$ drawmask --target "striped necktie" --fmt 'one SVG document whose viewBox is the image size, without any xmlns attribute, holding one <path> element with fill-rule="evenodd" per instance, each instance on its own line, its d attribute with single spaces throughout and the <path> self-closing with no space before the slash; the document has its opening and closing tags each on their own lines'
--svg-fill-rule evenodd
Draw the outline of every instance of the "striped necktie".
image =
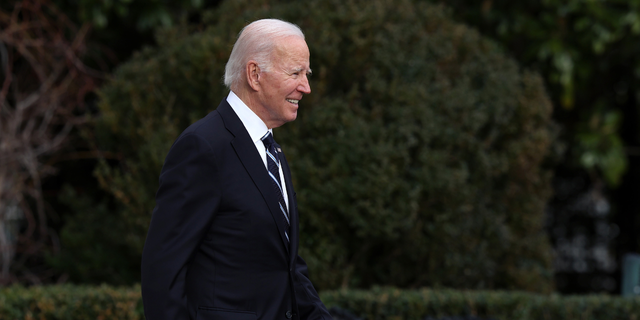
<svg viewBox="0 0 640 320">
<path fill-rule="evenodd" d="M 281 184 L 280 173 L 280 168 L 279 153 L 276 148 L 276 144 L 271 132 L 268 131 L 261 139 L 265 145 L 266 151 L 266 155 L 268 172 L 275 190 L 276 188 L 277 199 L 279 207 L 285 218 L 288 226 L 290 225 L 288 212 L 286 204 L 284 200 L 284 195 L 283 190 Z M 289 240 L 288 231 L 285 231 L 285 235 L 288 241 Z"/>
</svg>

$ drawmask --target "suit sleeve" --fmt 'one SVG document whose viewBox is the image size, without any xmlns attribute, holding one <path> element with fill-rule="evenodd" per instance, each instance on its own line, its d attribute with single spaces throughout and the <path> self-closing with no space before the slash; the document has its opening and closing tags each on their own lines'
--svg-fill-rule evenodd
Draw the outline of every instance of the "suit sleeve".
<svg viewBox="0 0 640 320">
<path fill-rule="evenodd" d="M 186 275 L 189 263 L 206 233 L 217 210 L 220 200 L 218 177 L 212 148 L 207 141 L 195 134 L 188 134 L 182 136 L 174 143 L 165 160 L 160 177 L 160 183 L 156 198 L 156 206 L 153 213 L 142 256 L 142 296 L 146 320 L 179 319 L 189 319 L 185 286 Z"/>
<path fill-rule="evenodd" d="M 321 319 L 326 320 L 331 320 L 332 317 L 320 299 L 309 278 L 306 262 L 298 255 L 296 259 L 296 298 L 299 314 L 299 318 L 302 320 L 317 320 Z"/>
</svg>

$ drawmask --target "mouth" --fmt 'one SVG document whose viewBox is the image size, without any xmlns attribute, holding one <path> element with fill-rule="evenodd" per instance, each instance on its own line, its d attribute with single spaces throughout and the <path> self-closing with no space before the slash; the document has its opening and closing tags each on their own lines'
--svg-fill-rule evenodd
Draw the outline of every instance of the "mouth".
<svg viewBox="0 0 640 320">
<path fill-rule="evenodd" d="M 298 104 L 300 100 L 298 99 L 286 99 L 286 101 L 295 105 L 299 105 Z"/>
</svg>

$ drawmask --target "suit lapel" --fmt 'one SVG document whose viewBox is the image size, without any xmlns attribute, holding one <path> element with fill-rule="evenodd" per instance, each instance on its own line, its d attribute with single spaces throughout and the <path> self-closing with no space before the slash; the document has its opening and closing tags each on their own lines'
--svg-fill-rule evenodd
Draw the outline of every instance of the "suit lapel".
<svg viewBox="0 0 640 320">
<path fill-rule="evenodd" d="M 255 146 L 243 124 L 225 99 L 221 103 L 218 107 L 217 110 L 221 116 L 226 127 L 234 136 L 231 144 L 246 170 L 259 190 L 269 209 L 276 225 L 282 241 L 286 249 L 289 250 L 289 242 L 286 238 L 284 233 L 287 228 L 285 219 L 277 204 L 273 199 L 277 199 L 277 195 L 266 170 L 263 162 L 260 158 Z"/>
</svg>

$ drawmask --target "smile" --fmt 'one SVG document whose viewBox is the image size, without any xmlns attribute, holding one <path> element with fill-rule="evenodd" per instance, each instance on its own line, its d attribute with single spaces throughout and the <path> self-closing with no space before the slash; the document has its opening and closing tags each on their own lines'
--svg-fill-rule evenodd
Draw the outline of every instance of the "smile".
<svg viewBox="0 0 640 320">
<path fill-rule="evenodd" d="M 298 104 L 298 103 L 300 100 L 291 99 L 287 99 L 285 100 L 293 104 Z"/>
</svg>

